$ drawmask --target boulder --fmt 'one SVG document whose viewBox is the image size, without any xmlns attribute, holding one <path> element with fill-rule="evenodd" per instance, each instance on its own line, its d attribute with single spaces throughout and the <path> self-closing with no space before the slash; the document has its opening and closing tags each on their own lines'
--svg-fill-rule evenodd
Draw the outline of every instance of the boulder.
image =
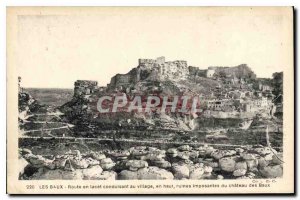
<svg viewBox="0 0 300 200">
<path fill-rule="evenodd" d="M 54 164 L 56 169 L 64 169 L 66 164 L 66 161 L 69 159 L 65 158 L 61 157 L 62 158 L 57 158 L 53 161 L 53 165 Z"/>
<path fill-rule="evenodd" d="M 134 149 L 131 153 L 131 155 L 137 159 L 140 159 L 142 156 L 146 156 L 148 153 L 148 151 L 144 150 L 140 150 Z"/>
<path fill-rule="evenodd" d="M 158 148 L 154 147 L 148 147 L 148 151 L 150 152 L 160 150 Z"/>
<path fill-rule="evenodd" d="M 90 157 L 89 157 L 87 158 L 86 159 L 86 160 L 89 166 L 99 165 L 100 163 L 101 162 L 97 160 Z"/>
<path fill-rule="evenodd" d="M 259 170 L 260 173 L 263 177 L 268 178 L 277 178 L 282 177 L 283 173 L 283 170 L 281 165 L 276 165 L 272 166 L 267 166 L 260 169 Z"/>
<path fill-rule="evenodd" d="M 182 152 L 178 152 L 177 157 L 184 160 L 188 160 L 190 157 L 190 152 L 188 151 L 184 151 Z"/>
<path fill-rule="evenodd" d="M 91 158 L 95 159 L 96 160 L 101 161 L 101 160 L 106 158 L 105 154 L 104 154 L 100 152 L 91 152 L 90 154 Z"/>
<path fill-rule="evenodd" d="M 194 160 L 198 158 L 199 154 L 199 152 L 194 150 L 193 150 L 191 151 L 190 151 L 189 155 L 190 159 Z"/>
<path fill-rule="evenodd" d="M 116 180 L 117 176 L 117 173 L 113 171 L 103 171 L 101 175 L 99 176 L 97 176 L 97 180 Z"/>
<path fill-rule="evenodd" d="M 70 171 L 66 171 L 59 169 L 51 170 L 44 168 L 40 168 L 37 173 L 33 174 L 30 178 L 32 180 L 82 180 L 83 176 L 82 171 L 80 170 Z"/>
<path fill-rule="evenodd" d="M 235 151 L 239 154 L 243 153 L 245 150 L 242 148 L 236 148 Z"/>
<path fill-rule="evenodd" d="M 225 158 L 221 158 L 219 161 L 219 165 L 221 169 L 222 170 L 228 172 L 233 172 L 235 169 L 235 165 L 236 163 L 234 159 L 230 157 L 223 157 Z"/>
<path fill-rule="evenodd" d="M 164 169 L 161 169 L 157 167 L 149 167 L 147 168 L 143 168 L 139 170 L 138 171 L 138 179 L 143 180 L 159 180 L 174 179 L 174 177 L 172 173 Z"/>
<path fill-rule="evenodd" d="M 211 146 L 207 146 L 203 148 L 205 148 L 205 156 L 211 155 L 212 152 L 216 150 Z"/>
<path fill-rule="evenodd" d="M 183 146 L 179 146 L 177 149 L 180 151 L 188 151 L 193 150 L 191 149 L 193 148 L 188 145 L 181 145 Z"/>
<path fill-rule="evenodd" d="M 178 152 L 176 148 L 171 148 L 167 150 L 167 154 L 177 154 Z"/>
<path fill-rule="evenodd" d="M 265 160 L 265 158 L 264 157 L 260 157 L 258 160 L 258 166 L 259 168 L 263 168 L 269 165 L 269 161 Z"/>
<path fill-rule="evenodd" d="M 121 171 L 118 175 L 118 179 L 121 180 L 137 180 L 138 178 L 138 176 L 137 171 L 134 171 L 125 170 Z"/>
<path fill-rule="evenodd" d="M 244 176 L 246 174 L 247 170 L 245 169 L 237 169 L 233 172 L 233 176 L 237 177 Z"/>
<path fill-rule="evenodd" d="M 147 146 L 137 146 L 133 148 L 136 150 L 146 150 L 147 148 Z"/>
<path fill-rule="evenodd" d="M 204 161 L 205 165 L 209 166 L 213 168 L 215 168 L 219 167 L 219 163 L 217 162 L 210 162 Z"/>
<path fill-rule="evenodd" d="M 130 168 L 128 169 L 132 171 L 137 171 L 138 169 L 148 167 L 148 163 L 146 161 L 140 160 L 130 160 L 126 162 L 126 167 Z"/>
<path fill-rule="evenodd" d="M 270 153 L 274 154 L 272 153 L 277 151 L 268 147 L 262 147 L 260 148 L 255 148 L 253 151 L 258 154 L 262 156 L 266 155 L 267 154 L 272 154 Z"/>
<path fill-rule="evenodd" d="M 203 167 L 198 165 L 195 165 L 193 169 L 191 169 L 189 176 L 190 179 L 195 180 L 199 180 L 203 178 L 203 173 L 204 175 L 205 171 Z"/>
<path fill-rule="evenodd" d="M 256 159 L 254 160 L 247 160 L 245 161 L 247 165 L 247 168 L 251 170 L 252 169 L 257 168 L 258 164 L 258 160 Z"/>
<path fill-rule="evenodd" d="M 253 160 L 257 159 L 258 155 L 257 154 L 245 153 L 241 153 L 240 156 L 245 160 Z"/>
<path fill-rule="evenodd" d="M 213 170 L 214 169 L 210 166 L 204 166 L 204 168 L 203 168 L 205 173 L 211 173 Z"/>
<path fill-rule="evenodd" d="M 89 165 L 89 161 L 88 163 L 87 159 L 81 158 L 72 158 L 74 159 L 70 159 L 72 166 L 76 169 L 84 169 L 88 167 Z"/>
<path fill-rule="evenodd" d="M 239 161 L 241 162 L 236 162 L 235 167 L 236 170 L 243 169 L 245 169 L 247 172 L 247 163 L 244 161 Z"/>
<path fill-rule="evenodd" d="M 217 160 L 222 159 L 220 158 L 232 156 L 236 154 L 236 151 L 232 150 L 216 150 L 211 153 L 211 157 L 212 157 Z"/>
<path fill-rule="evenodd" d="M 264 155 L 264 159 L 267 161 L 272 161 L 273 159 L 273 155 L 275 154 L 272 153 Z"/>
<path fill-rule="evenodd" d="M 53 161 L 54 160 L 50 160 L 43 157 L 44 156 L 30 154 L 26 154 L 25 156 L 24 154 L 24 157 L 32 166 L 37 168 L 46 167 L 50 166 Z"/>
<path fill-rule="evenodd" d="M 176 179 L 189 178 L 189 174 L 190 174 L 189 168 L 187 164 L 180 164 L 174 163 L 176 164 L 172 164 L 172 170 L 174 173 L 175 180 Z"/>
<path fill-rule="evenodd" d="M 155 161 L 153 162 L 156 167 L 157 165 L 157 167 L 166 169 L 171 167 L 171 163 L 165 160 L 161 160 L 159 161 Z"/>
<path fill-rule="evenodd" d="M 110 152 L 110 154 L 112 157 L 119 158 L 125 158 L 123 157 L 127 158 L 129 155 L 130 157 L 130 152 L 125 150 L 118 150 Z"/>
<path fill-rule="evenodd" d="M 272 157 L 271 163 L 272 163 L 276 165 L 282 164 L 283 157 L 282 154 L 279 154 L 275 155 L 275 153 Z"/>
<path fill-rule="evenodd" d="M 118 161 L 117 161 L 114 167 L 114 171 L 119 172 L 127 168 L 126 164 L 127 162 L 127 160 L 120 160 Z"/>
<path fill-rule="evenodd" d="M 106 159 L 102 159 L 100 163 L 100 165 L 103 169 L 104 170 L 111 170 L 115 165 L 115 163 L 110 159 L 112 158 L 104 158 Z"/>
<path fill-rule="evenodd" d="M 99 176 L 100 178 L 103 171 L 103 169 L 98 165 L 94 165 L 96 166 L 91 166 L 88 168 L 82 170 L 83 178 L 85 180 L 99 180 Z"/>
<path fill-rule="evenodd" d="M 246 176 L 252 179 L 256 176 L 253 172 L 248 172 Z"/>
<path fill-rule="evenodd" d="M 165 153 L 163 152 L 153 152 L 148 154 L 143 158 L 141 159 L 143 159 L 151 161 L 160 161 L 164 160 L 165 156 Z"/>
<path fill-rule="evenodd" d="M 221 175 L 217 175 L 217 179 L 220 180 L 224 179 L 225 178 Z"/>
<path fill-rule="evenodd" d="M 225 156 L 223 155 L 222 151 L 218 150 L 216 150 L 211 153 L 211 157 L 212 157 L 217 160 L 221 159 L 221 158 Z"/>
</svg>

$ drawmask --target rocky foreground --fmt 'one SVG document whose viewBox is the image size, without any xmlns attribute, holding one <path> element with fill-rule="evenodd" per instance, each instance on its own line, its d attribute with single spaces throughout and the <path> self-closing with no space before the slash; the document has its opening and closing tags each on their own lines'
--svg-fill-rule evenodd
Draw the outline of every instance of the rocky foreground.
<svg viewBox="0 0 300 200">
<path fill-rule="evenodd" d="M 221 150 L 206 145 L 195 148 L 188 145 L 184 145 L 176 148 L 171 148 L 167 150 L 162 150 L 152 147 L 140 146 L 132 147 L 127 150 L 121 150 L 94 152 L 90 152 L 86 154 L 82 154 L 78 151 L 71 151 L 67 152 L 63 155 L 55 155 L 47 156 L 35 155 L 28 149 L 19 149 L 19 171 L 20 179 L 31 180 L 55 180 L 59 179 L 76 180 L 145 180 L 178 179 L 178 180 L 191 179 L 195 180 L 204 179 L 243 179 L 266 178 L 277 178 L 281 177 L 283 172 L 281 158 L 281 154 L 270 148 L 259 146 L 238 148 L 230 150 Z"/>
</svg>

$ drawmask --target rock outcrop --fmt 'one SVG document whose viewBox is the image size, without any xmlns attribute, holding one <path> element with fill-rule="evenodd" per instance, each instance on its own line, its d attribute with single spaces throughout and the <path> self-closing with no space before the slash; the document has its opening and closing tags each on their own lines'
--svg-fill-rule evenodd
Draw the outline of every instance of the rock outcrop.
<svg viewBox="0 0 300 200">
<path fill-rule="evenodd" d="M 109 150 L 82 154 L 78 151 L 68 151 L 64 155 L 48 156 L 34 155 L 29 149 L 20 149 L 20 177 L 24 179 L 41 180 L 45 179 L 54 180 L 64 179 L 71 180 L 112 180 L 116 179 L 125 180 L 153 180 L 176 179 L 180 180 L 189 179 L 197 180 L 204 179 L 222 179 L 265 178 L 278 178 L 282 177 L 283 172 L 281 163 L 273 159 L 274 155 L 277 159 L 279 155 L 276 151 L 267 147 L 260 147 L 260 149 L 247 147 L 233 150 L 219 150 L 207 145 L 197 147 L 193 147 L 188 145 L 175 147 L 164 150 L 156 148 L 144 146 L 136 146 L 126 150 L 119 151 Z M 27 174 L 24 169 L 29 167 L 36 170 L 31 174 Z"/>
</svg>

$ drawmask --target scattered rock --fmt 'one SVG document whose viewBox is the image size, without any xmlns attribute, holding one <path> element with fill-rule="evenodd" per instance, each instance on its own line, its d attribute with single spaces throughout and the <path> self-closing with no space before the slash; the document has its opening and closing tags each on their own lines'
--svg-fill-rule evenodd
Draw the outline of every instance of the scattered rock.
<svg viewBox="0 0 300 200">
<path fill-rule="evenodd" d="M 260 155 L 264 156 L 264 155 L 268 154 L 273 153 L 271 149 L 268 147 L 263 147 L 259 148 L 255 148 L 253 151 Z"/>
<path fill-rule="evenodd" d="M 94 159 L 100 161 L 101 161 L 101 160 L 106 158 L 105 154 L 97 152 L 91 152 L 90 156 Z"/>
<path fill-rule="evenodd" d="M 154 165 L 160 168 L 162 168 L 166 169 L 171 167 L 171 163 L 165 160 L 161 160 L 159 161 L 154 161 Z"/>
<path fill-rule="evenodd" d="M 193 150 L 191 149 L 193 148 L 188 145 L 183 145 L 177 148 L 179 151 L 188 151 Z"/>
<path fill-rule="evenodd" d="M 247 163 L 244 161 L 240 161 L 242 162 L 236 162 L 235 169 L 237 170 L 241 169 L 245 169 L 247 172 Z"/>
<path fill-rule="evenodd" d="M 134 171 L 124 170 L 120 172 L 118 176 L 118 179 L 123 180 L 137 180 L 138 178 L 138 176 L 137 171 Z"/>
<path fill-rule="evenodd" d="M 115 163 L 110 159 L 112 158 L 104 158 L 106 159 L 102 159 L 100 163 L 101 167 L 104 169 L 102 170 L 111 170 L 115 165 Z"/>
<path fill-rule="evenodd" d="M 189 178 L 193 180 L 198 180 L 203 178 L 203 175 L 205 172 L 204 168 L 201 166 L 196 164 L 191 171 L 189 175 Z"/>
<path fill-rule="evenodd" d="M 263 168 L 267 166 L 268 166 L 269 162 L 264 159 L 266 158 L 262 157 L 258 159 L 258 166 L 259 168 Z"/>
<path fill-rule="evenodd" d="M 172 171 L 174 172 L 174 176 L 176 179 L 189 178 L 189 167 L 185 164 L 181 165 L 176 163 L 172 165 Z"/>
<path fill-rule="evenodd" d="M 137 171 L 138 169 L 148 167 L 148 163 L 146 161 L 140 160 L 130 160 L 126 162 L 126 166 L 130 168 L 128 169 L 131 171 Z"/>
<path fill-rule="evenodd" d="M 236 163 L 234 159 L 230 157 L 223 157 L 225 158 L 221 158 L 219 161 L 219 165 L 222 170 L 228 172 L 233 172 L 235 169 L 235 165 Z"/>
<path fill-rule="evenodd" d="M 259 170 L 259 171 L 263 177 L 268 178 L 275 178 L 282 177 L 283 171 L 282 166 L 280 165 L 276 165 L 272 166 L 267 166 L 260 169 Z"/>
<path fill-rule="evenodd" d="M 184 152 L 178 152 L 177 157 L 184 160 L 188 160 L 190 157 L 190 152 L 186 151 L 182 151 Z"/>
<path fill-rule="evenodd" d="M 86 169 L 83 169 L 82 172 L 84 181 L 85 180 L 99 180 L 99 178 L 100 178 L 103 171 L 103 169 L 98 165 L 94 165 L 96 166 L 92 166 Z"/>
<path fill-rule="evenodd" d="M 88 163 L 87 159 L 84 159 L 80 158 L 82 159 L 76 158 L 70 160 L 72 165 L 75 169 L 84 169 L 88 167 L 89 165 L 89 161 Z"/>
<path fill-rule="evenodd" d="M 238 177 L 245 175 L 247 171 L 246 169 L 238 169 L 233 172 L 233 176 Z"/>
<path fill-rule="evenodd" d="M 161 169 L 157 167 L 147 167 L 149 168 L 145 168 L 138 170 L 138 179 L 143 180 L 159 180 L 174 179 L 174 177 L 172 173 L 164 169 Z"/>
</svg>

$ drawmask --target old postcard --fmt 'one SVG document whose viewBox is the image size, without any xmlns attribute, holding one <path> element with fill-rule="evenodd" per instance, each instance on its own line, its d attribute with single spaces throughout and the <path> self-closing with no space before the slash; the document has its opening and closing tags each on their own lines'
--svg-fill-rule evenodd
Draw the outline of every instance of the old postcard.
<svg viewBox="0 0 300 200">
<path fill-rule="evenodd" d="M 293 7 L 7 7 L 7 193 L 12 194 L 246 194 L 252 193 L 267 194 L 281 193 L 288 194 L 294 193 L 294 102 Z"/>
</svg>

